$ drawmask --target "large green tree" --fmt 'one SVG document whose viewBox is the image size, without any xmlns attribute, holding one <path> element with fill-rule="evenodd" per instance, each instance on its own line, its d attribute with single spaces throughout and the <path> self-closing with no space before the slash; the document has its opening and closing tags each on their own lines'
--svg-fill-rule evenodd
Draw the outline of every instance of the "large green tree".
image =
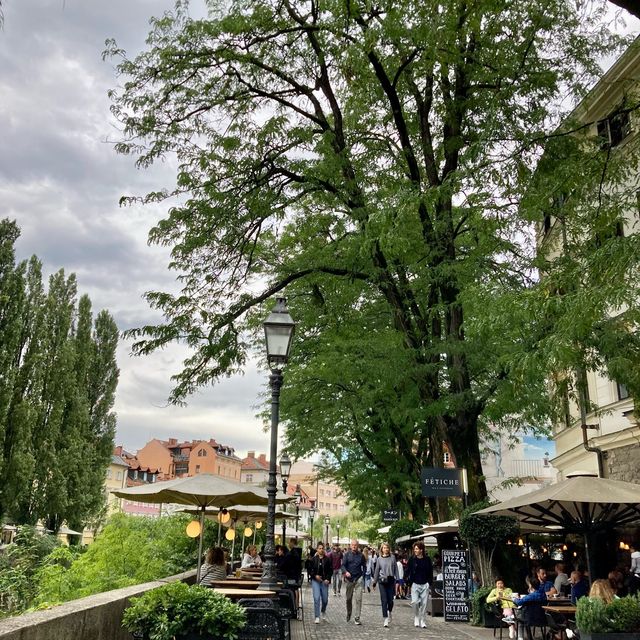
<svg viewBox="0 0 640 640">
<path fill-rule="evenodd" d="M 84 295 L 77 302 L 75 275 L 67 276 L 61 271 L 50 277 L 48 291 L 43 286 L 40 262 L 35 257 L 16 265 L 13 246 L 20 233 L 15 224 L 5 220 L 0 225 L 0 353 L 2 369 L 0 383 L 0 517 L 7 516 L 19 523 L 34 523 L 43 519 L 49 528 L 56 531 L 65 520 L 73 528 L 81 528 L 86 520 L 99 511 L 104 501 L 104 476 L 113 446 L 115 416 L 112 411 L 118 374 L 115 358 L 118 336 L 117 327 L 108 312 L 102 310 L 93 322 L 90 299 Z"/>
<path fill-rule="evenodd" d="M 131 60 L 111 41 L 109 53 L 121 57 L 122 89 L 112 91 L 113 110 L 125 129 L 119 152 L 135 154 L 143 168 L 172 154 L 178 159 L 176 184 L 146 195 L 146 203 L 179 196 L 166 217 L 151 232 L 151 241 L 172 247 L 171 267 L 181 275 L 181 293 L 150 292 L 148 301 L 165 314 L 166 323 L 134 330 L 136 353 L 148 353 L 178 339 L 194 349 L 176 380 L 172 401 L 181 402 L 193 390 L 244 367 L 251 334 L 270 296 L 286 291 L 299 326 L 295 353 L 283 394 L 289 448 L 300 455 L 328 448 L 328 471 L 362 502 L 391 502 L 421 517 L 426 508 L 419 486 L 420 467 L 441 464 L 445 445 L 469 472 L 472 499 L 485 496 L 479 444 L 483 421 L 545 416 L 544 370 L 529 367 L 525 355 L 535 352 L 535 316 L 519 296 L 532 282 L 530 224 L 540 214 L 520 209 L 542 143 L 564 115 L 562 95 L 582 96 L 588 83 L 600 73 L 595 58 L 617 44 L 600 21 L 606 4 L 595 4 L 589 12 L 561 0 L 514 3 L 504 0 L 367 2 L 344 0 L 210 2 L 208 19 L 191 20 L 185 2 L 152 23 L 147 50 Z M 444 517 L 447 504 L 430 504 Z"/>
</svg>

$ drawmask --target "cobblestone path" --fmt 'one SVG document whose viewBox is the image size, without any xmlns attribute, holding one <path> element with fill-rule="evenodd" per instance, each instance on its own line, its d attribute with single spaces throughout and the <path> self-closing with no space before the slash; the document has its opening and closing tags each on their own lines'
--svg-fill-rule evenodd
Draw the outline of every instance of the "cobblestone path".
<svg viewBox="0 0 640 640">
<path fill-rule="evenodd" d="M 322 620 L 318 625 L 314 623 L 312 592 L 306 584 L 303 591 L 304 605 L 304 632 L 307 640 L 471 640 L 488 640 L 493 638 L 492 630 L 473 627 L 462 623 L 445 623 L 442 617 L 427 617 L 427 629 L 414 628 L 413 611 L 408 600 L 395 600 L 392 621 L 388 628 L 384 628 L 379 595 L 376 589 L 370 593 L 364 592 L 360 626 L 356 625 L 353 619 L 347 623 L 344 591 L 341 596 L 336 596 L 330 591 L 326 622 Z M 506 631 L 503 636 L 503 640 L 507 640 Z"/>
</svg>

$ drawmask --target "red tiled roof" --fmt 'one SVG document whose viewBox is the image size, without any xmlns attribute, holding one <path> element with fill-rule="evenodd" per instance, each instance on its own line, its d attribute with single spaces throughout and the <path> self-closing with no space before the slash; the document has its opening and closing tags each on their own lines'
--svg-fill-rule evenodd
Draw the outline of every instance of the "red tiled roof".
<svg viewBox="0 0 640 640">
<path fill-rule="evenodd" d="M 253 457 L 247 457 L 242 460 L 242 470 L 254 470 L 269 471 L 269 462 L 265 460 L 261 460 L 257 458 Z"/>
</svg>

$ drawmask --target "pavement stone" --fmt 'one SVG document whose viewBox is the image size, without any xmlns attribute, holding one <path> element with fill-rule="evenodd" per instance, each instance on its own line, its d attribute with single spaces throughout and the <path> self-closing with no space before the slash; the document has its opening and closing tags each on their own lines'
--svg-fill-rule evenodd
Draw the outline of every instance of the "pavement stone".
<svg viewBox="0 0 640 640">
<path fill-rule="evenodd" d="M 465 623 L 444 622 L 442 616 L 433 618 L 427 615 L 427 629 L 415 628 L 413 612 L 409 600 L 395 600 L 392 621 L 388 628 L 384 628 L 379 594 L 377 590 L 364 593 L 360 626 L 355 625 L 353 618 L 350 622 L 346 623 L 346 609 L 344 592 L 339 596 L 334 596 L 330 589 L 326 621 L 322 621 L 318 624 L 314 623 L 312 592 L 308 584 L 303 589 L 304 631 L 307 640 L 471 640 L 486 640 L 493 639 L 492 629 L 477 628 Z M 509 640 L 506 631 L 503 635 L 503 640 Z"/>
</svg>

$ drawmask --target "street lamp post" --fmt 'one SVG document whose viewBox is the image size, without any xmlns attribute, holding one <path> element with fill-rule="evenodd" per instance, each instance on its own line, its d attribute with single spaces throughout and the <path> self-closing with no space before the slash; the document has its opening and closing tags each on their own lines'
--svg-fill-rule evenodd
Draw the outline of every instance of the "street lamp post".
<svg viewBox="0 0 640 640">
<path fill-rule="evenodd" d="M 265 549 L 265 559 L 261 581 L 259 589 L 266 590 L 274 590 L 277 585 L 276 581 L 274 531 L 275 527 L 275 512 L 277 488 L 277 454 L 279 415 L 279 398 L 283 379 L 282 370 L 288 359 L 295 327 L 294 323 L 288 311 L 285 298 L 278 298 L 272 311 L 264 324 L 268 364 L 271 372 L 269 379 L 271 391 L 271 429 L 269 475 L 267 490 L 268 499 L 267 516 L 267 525 Z"/>
<path fill-rule="evenodd" d="M 311 542 L 311 547 L 314 548 L 313 541 L 313 530 L 314 520 L 316 512 L 315 503 L 315 499 L 311 498 L 310 501 L 310 507 L 309 516 L 310 520 Z"/>
<path fill-rule="evenodd" d="M 288 481 L 290 474 L 292 464 L 291 461 L 285 452 L 281 457 L 279 465 L 280 467 L 280 472 L 282 483 L 282 489 L 285 497 L 287 493 Z M 283 520 L 282 530 L 283 538 L 282 542 L 286 546 L 286 517 L 284 517 Z"/>
<path fill-rule="evenodd" d="M 338 523 L 336 523 L 337 537 L 337 542 L 339 546 L 340 544 L 340 524 Z"/>
<path fill-rule="evenodd" d="M 324 518 L 325 528 L 325 544 L 328 545 L 329 543 L 329 532 L 330 518 L 327 514 Z"/>
<path fill-rule="evenodd" d="M 299 530 L 299 515 L 301 498 L 302 494 L 301 492 L 301 488 L 299 484 L 297 484 L 296 489 L 294 493 L 295 503 L 296 527 L 296 532 L 300 531 Z"/>
</svg>

